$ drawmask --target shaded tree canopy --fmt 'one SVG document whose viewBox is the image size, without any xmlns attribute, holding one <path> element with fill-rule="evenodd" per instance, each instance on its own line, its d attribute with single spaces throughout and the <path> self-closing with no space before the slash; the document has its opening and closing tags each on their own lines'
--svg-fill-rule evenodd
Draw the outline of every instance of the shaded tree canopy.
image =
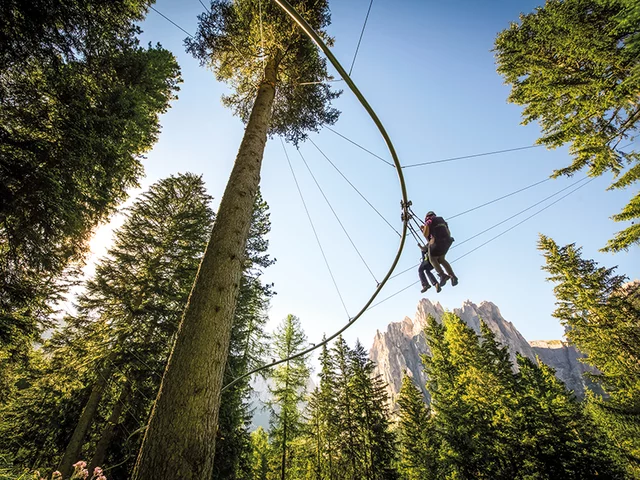
<svg viewBox="0 0 640 480">
<path fill-rule="evenodd" d="M 3 325 L 0 339 L 5 345 L 22 335 L 24 345 L 35 339 L 51 310 L 50 306 L 64 289 L 59 285 L 71 263 L 81 261 L 93 229 L 112 214 L 142 174 L 142 157 L 156 142 L 160 130 L 159 115 L 166 111 L 180 81 L 179 68 L 173 55 L 159 46 L 139 47 L 133 22 L 143 17 L 147 2 L 9 2 L 2 3 L 0 30 L 4 68 L 0 67 L 0 313 Z"/>
</svg>

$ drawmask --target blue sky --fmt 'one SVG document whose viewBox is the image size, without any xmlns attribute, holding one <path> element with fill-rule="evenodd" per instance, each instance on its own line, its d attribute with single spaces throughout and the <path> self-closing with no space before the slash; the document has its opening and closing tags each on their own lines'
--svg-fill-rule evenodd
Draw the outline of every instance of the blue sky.
<svg viewBox="0 0 640 480">
<path fill-rule="evenodd" d="M 492 49 L 494 37 L 522 12 L 530 12 L 538 3 L 527 1 L 401 1 L 375 0 L 352 77 L 383 122 L 404 165 L 534 144 L 539 132 L 537 125 L 520 126 L 520 108 L 506 102 L 509 90 L 496 73 Z M 528 340 L 562 338 L 562 327 L 551 315 L 555 305 L 551 284 L 546 282 L 536 242 L 539 231 L 563 244 L 574 242 L 584 247 L 583 254 L 632 277 L 640 270 L 640 252 L 602 254 L 598 251 L 621 226 L 608 219 L 632 197 L 632 191 L 605 191 L 611 179 L 606 174 L 504 235 L 453 264 L 461 283 L 455 289 L 447 285 L 439 295 L 430 289 L 427 297 L 451 310 L 466 301 L 493 301 Z M 178 99 L 163 117 L 160 139 L 145 161 L 146 176 L 142 181 L 142 188 L 170 174 L 189 171 L 202 174 L 217 208 L 242 137 L 244 125 L 220 104 L 220 96 L 228 90 L 183 49 L 185 34 L 152 10 L 142 25 L 142 42 L 160 43 L 178 57 L 184 79 Z M 264 280 L 274 282 L 277 295 L 271 303 L 270 328 L 290 312 L 299 316 L 311 343 L 341 327 L 348 318 L 335 290 L 298 195 L 279 138 L 269 140 L 263 162 L 262 190 L 272 212 L 271 252 L 278 262 L 267 270 Z M 532 149 L 403 170 L 415 213 L 433 210 L 446 218 L 545 178 L 570 161 L 566 150 Z M 299 149 L 378 281 L 384 276 L 398 248 L 399 238 L 361 199 L 307 141 Z M 349 315 L 356 314 L 377 285 L 340 228 L 293 146 L 286 147 Z M 326 130 L 310 137 L 396 228 L 401 229 L 399 179 L 392 168 Z M 452 220 L 449 225 L 458 243 L 558 191 L 585 176 L 551 180 L 508 199 Z M 384 330 L 388 323 L 413 315 L 421 295 L 418 284 L 369 311 L 344 334 L 351 345 L 358 338 L 369 349 L 377 329 Z M 332 1 L 332 24 L 328 30 L 336 39 L 334 54 L 349 68 L 370 0 Z M 334 129 L 383 157 L 390 158 L 381 136 L 348 88 L 334 105 L 343 112 Z M 153 6 L 189 32 L 194 34 L 202 7 L 197 0 L 160 0 Z M 448 259 L 455 259 L 543 207 L 548 201 L 450 252 Z M 414 269 L 390 281 L 377 299 L 385 298 L 418 280 Z M 420 254 L 413 239 L 409 238 L 397 272 L 416 264 Z M 109 227 L 104 227 L 93 242 L 93 250 L 98 256 L 109 241 Z"/>
</svg>

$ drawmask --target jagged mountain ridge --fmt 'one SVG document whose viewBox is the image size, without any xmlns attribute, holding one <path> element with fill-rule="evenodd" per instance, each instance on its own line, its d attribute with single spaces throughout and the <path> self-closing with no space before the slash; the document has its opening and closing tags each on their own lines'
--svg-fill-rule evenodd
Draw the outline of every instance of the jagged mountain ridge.
<svg viewBox="0 0 640 480">
<path fill-rule="evenodd" d="M 426 380 L 420 355 L 429 353 L 423 331 L 430 314 L 440 321 L 445 309 L 438 303 L 433 303 L 427 299 L 423 299 L 419 302 L 415 319 L 406 317 L 400 322 L 391 322 L 384 333 L 377 330 L 369 356 L 377 364 L 376 369 L 386 383 L 391 404 L 395 405 L 405 370 L 414 378 L 415 384 L 421 388 L 424 396 L 428 400 L 429 396 L 425 386 Z M 543 362 L 556 370 L 556 376 L 579 396 L 585 395 L 586 381 L 582 373 L 593 370 L 579 360 L 583 355 L 572 346 L 560 340 L 540 341 L 529 342 L 524 338 L 513 324 L 502 317 L 498 307 L 493 303 L 484 301 L 477 305 L 467 299 L 461 308 L 457 308 L 452 311 L 479 334 L 481 318 L 494 333 L 498 342 L 508 346 L 511 360 L 515 363 L 517 352 L 535 361 L 536 356 Z"/>
</svg>

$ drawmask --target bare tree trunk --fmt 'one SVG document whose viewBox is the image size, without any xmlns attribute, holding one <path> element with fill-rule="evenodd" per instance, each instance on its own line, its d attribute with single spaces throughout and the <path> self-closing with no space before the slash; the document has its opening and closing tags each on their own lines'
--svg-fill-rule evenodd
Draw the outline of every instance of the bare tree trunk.
<svg viewBox="0 0 640 480">
<path fill-rule="evenodd" d="M 112 411 L 106 424 L 103 429 L 95 450 L 93 457 L 89 463 L 89 473 L 92 474 L 96 466 L 102 465 L 106 456 L 106 452 L 113 438 L 115 428 L 119 422 L 122 413 L 125 406 L 129 400 L 131 389 L 130 382 L 127 380 Z"/>
<path fill-rule="evenodd" d="M 58 471 L 60 471 L 65 478 L 71 475 L 73 471 L 72 465 L 80 459 L 81 451 L 87 434 L 92 424 L 100 402 L 112 371 L 112 362 L 114 355 L 112 352 L 106 359 L 105 364 L 99 372 L 98 377 L 80 417 L 62 458 L 58 467 Z"/>
<path fill-rule="evenodd" d="M 245 247 L 251 221 L 255 197 L 259 186 L 261 165 L 275 94 L 277 60 L 271 57 L 265 67 L 265 78 L 259 87 L 251 115 L 230 177 L 221 201 L 210 239 L 198 272 L 163 378 L 136 464 L 133 476 L 134 480 L 150 480 L 159 478 L 206 479 L 212 476 L 219 408 L 224 369 L 226 364 L 232 324 L 239 288 Z"/>
</svg>

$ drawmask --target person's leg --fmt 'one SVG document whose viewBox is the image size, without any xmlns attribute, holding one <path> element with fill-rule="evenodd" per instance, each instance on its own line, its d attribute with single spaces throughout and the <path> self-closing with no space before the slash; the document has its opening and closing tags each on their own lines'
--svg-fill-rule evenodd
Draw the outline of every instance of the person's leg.
<svg viewBox="0 0 640 480">
<path fill-rule="evenodd" d="M 444 255 L 443 255 L 440 260 L 441 265 L 442 265 L 447 273 L 451 278 L 451 280 L 452 286 L 456 286 L 458 283 L 458 279 L 454 272 L 453 271 L 451 266 L 447 260 L 446 260 Z"/>
<path fill-rule="evenodd" d="M 423 261 L 420 265 L 418 269 L 418 273 L 420 281 L 423 286 L 428 286 L 427 277 L 426 279 L 425 273 L 428 263 L 428 261 Z"/>
<path fill-rule="evenodd" d="M 434 255 L 431 261 L 439 276 L 439 282 L 440 286 L 444 286 L 450 277 L 444 272 L 442 266 L 443 266 L 443 262 L 446 263 L 445 256 L 443 255 Z"/>
<path fill-rule="evenodd" d="M 428 259 L 431 264 L 438 274 L 442 277 L 444 273 L 440 264 L 438 261 L 438 255 L 436 255 L 436 250 L 434 247 L 433 249 L 431 245 L 429 246 L 428 255 Z"/>
<path fill-rule="evenodd" d="M 428 278 L 432 285 L 436 286 L 437 282 L 438 283 L 435 277 L 432 272 L 433 266 L 427 260 L 427 265 L 425 269 L 426 274 Z"/>
<path fill-rule="evenodd" d="M 440 264 L 439 260 L 440 256 L 433 255 L 430 251 L 429 257 L 429 261 L 432 265 L 435 270 L 438 274 L 440 277 L 444 276 L 444 272 L 441 265 Z"/>
</svg>

